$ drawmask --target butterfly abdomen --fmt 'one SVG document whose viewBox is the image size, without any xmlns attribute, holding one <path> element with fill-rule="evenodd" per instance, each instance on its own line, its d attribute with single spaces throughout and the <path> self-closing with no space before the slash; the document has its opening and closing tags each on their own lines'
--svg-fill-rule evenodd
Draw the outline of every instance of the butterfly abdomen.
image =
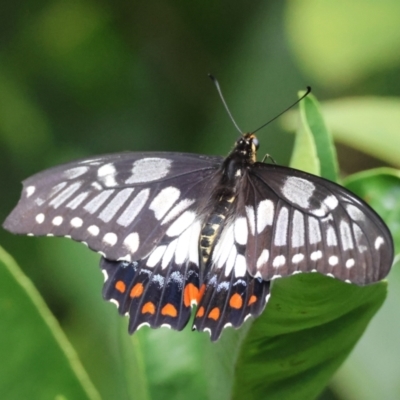
<svg viewBox="0 0 400 400">
<path fill-rule="evenodd" d="M 208 260 L 214 243 L 216 238 L 217 238 L 222 226 L 223 226 L 227 216 L 230 208 L 235 199 L 235 195 L 229 195 L 228 197 L 224 196 L 221 197 L 217 205 L 206 221 L 201 231 L 200 240 L 201 257 L 204 265 L 206 264 Z"/>
</svg>

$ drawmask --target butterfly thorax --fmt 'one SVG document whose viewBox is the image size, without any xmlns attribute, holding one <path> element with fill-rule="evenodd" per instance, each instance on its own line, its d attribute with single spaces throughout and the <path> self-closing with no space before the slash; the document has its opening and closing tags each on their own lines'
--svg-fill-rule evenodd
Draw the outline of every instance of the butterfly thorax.
<svg viewBox="0 0 400 400">
<path fill-rule="evenodd" d="M 232 213 L 235 207 L 235 203 L 240 186 L 242 180 L 247 168 L 253 164 L 256 160 L 256 153 L 258 146 L 258 140 L 253 134 L 247 133 L 238 139 L 234 148 L 223 163 L 219 172 L 219 179 L 213 191 L 209 204 L 213 205 L 203 226 L 200 237 L 201 260 L 204 266 L 206 264 L 212 251 L 213 246 L 221 231 L 227 219 Z"/>
</svg>

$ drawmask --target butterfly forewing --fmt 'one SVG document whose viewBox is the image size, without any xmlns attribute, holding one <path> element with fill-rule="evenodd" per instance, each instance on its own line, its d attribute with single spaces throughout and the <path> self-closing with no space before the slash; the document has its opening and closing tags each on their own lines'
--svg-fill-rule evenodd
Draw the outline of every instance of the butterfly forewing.
<svg viewBox="0 0 400 400">
<path fill-rule="evenodd" d="M 294 273 L 315 271 L 357 284 L 366 284 L 379 280 L 386 276 L 390 268 L 393 255 L 392 239 L 388 230 L 378 215 L 363 202 L 344 188 L 324 179 L 296 170 L 279 166 L 256 163 L 247 176 L 240 197 L 238 213 L 246 214 L 248 224 L 249 236 L 246 252 L 246 258 L 250 273 L 254 276 L 261 276 L 265 281 L 276 277 L 290 275 Z"/>
<path fill-rule="evenodd" d="M 124 259 L 128 261 L 141 259 L 150 253 L 164 235 L 171 237 L 177 236 L 189 226 L 197 218 L 197 214 L 208 197 L 207 192 L 216 170 L 221 162 L 221 158 L 175 153 L 123 153 L 115 155 L 103 156 L 71 163 L 42 172 L 33 176 L 25 181 L 21 200 L 5 222 L 4 227 L 14 233 L 55 236 L 68 236 L 75 240 L 87 243 L 90 248 L 113 260 Z"/>
</svg>

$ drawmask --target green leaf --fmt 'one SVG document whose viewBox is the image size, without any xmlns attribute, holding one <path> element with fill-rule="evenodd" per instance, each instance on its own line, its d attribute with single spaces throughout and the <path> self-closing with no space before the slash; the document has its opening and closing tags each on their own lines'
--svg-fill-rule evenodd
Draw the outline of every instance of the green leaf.
<svg viewBox="0 0 400 400">
<path fill-rule="evenodd" d="M 83 368 L 74 350 L 68 341 L 37 291 L 27 277 L 23 274 L 14 261 L 4 250 L 0 248 L 0 308 L 1 318 L 0 341 L 0 351 L 3 361 L 0 367 L 0 398 L 9 399 L 87 399 L 96 400 L 101 398 Z"/>
<path fill-rule="evenodd" d="M 302 274 L 274 281 L 270 300 L 263 315 L 253 323 L 241 349 L 237 365 L 233 399 L 258 399 L 263 398 L 284 400 L 313 399 L 323 390 L 333 373 L 345 359 L 364 331 L 372 317 L 382 305 L 386 295 L 386 283 L 382 282 L 364 287 L 352 285 L 318 274 Z"/>
<path fill-rule="evenodd" d="M 380 168 L 366 171 L 349 176 L 345 181 L 345 186 L 350 190 L 365 200 L 371 207 L 375 209 L 384 220 L 388 226 L 392 234 L 394 241 L 397 255 L 400 251 L 400 171 L 392 168 Z"/>
<path fill-rule="evenodd" d="M 400 120 L 400 99 L 396 98 L 362 97 L 356 97 L 324 102 L 322 107 L 327 125 L 332 131 L 336 140 L 394 165 L 400 166 L 399 150 L 400 146 L 400 136 L 399 132 Z"/>
<path fill-rule="evenodd" d="M 294 149 L 290 165 L 294 168 L 301 169 L 307 172 L 321 176 L 332 181 L 336 182 L 338 178 L 338 170 L 336 152 L 333 142 L 332 136 L 326 127 L 318 102 L 312 94 L 310 94 L 300 102 L 300 110 L 301 126 L 297 131 Z M 299 98 L 302 94 L 303 93 L 299 93 Z"/>
</svg>

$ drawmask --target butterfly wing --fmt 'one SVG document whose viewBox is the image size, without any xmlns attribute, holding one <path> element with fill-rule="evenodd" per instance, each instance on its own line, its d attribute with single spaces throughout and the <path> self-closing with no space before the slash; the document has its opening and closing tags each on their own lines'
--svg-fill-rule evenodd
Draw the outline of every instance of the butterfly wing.
<svg viewBox="0 0 400 400">
<path fill-rule="evenodd" d="M 92 249 L 102 254 L 101 267 L 105 277 L 103 292 L 104 298 L 116 304 L 120 314 L 130 316 L 129 333 L 133 332 L 143 325 L 157 327 L 165 325 L 178 330 L 183 329 L 190 317 L 191 306 L 197 303 L 199 292 L 199 258 L 198 245 L 202 221 L 205 217 L 201 211 L 208 199 L 208 189 L 217 179 L 221 158 L 177 153 L 123 153 L 114 155 L 96 157 L 63 165 L 40 173 L 24 181 L 23 193 L 19 203 L 4 223 L 4 227 L 14 233 L 55 236 L 66 236 L 86 244 Z"/>
<path fill-rule="evenodd" d="M 238 204 L 238 214 L 246 217 L 248 230 L 248 244 L 246 248 L 245 257 L 250 274 L 268 280 L 301 272 L 309 272 L 316 271 L 346 281 L 357 284 L 367 284 L 384 278 L 389 271 L 393 260 L 393 245 L 390 233 L 380 217 L 365 203 L 343 187 L 322 178 L 300 171 L 280 166 L 256 163 L 246 176 Z"/>
<path fill-rule="evenodd" d="M 222 158 L 176 153 L 121 153 L 82 160 L 53 168 L 32 176 L 23 182 L 23 191 L 19 203 L 6 220 L 3 226 L 8 230 L 14 233 L 35 235 L 66 236 L 80 242 L 84 242 L 92 249 L 100 253 L 109 260 L 138 260 L 147 256 L 164 236 L 175 237 L 184 231 L 195 219 L 198 211 L 207 199 L 207 188 L 221 162 Z"/>
</svg>

